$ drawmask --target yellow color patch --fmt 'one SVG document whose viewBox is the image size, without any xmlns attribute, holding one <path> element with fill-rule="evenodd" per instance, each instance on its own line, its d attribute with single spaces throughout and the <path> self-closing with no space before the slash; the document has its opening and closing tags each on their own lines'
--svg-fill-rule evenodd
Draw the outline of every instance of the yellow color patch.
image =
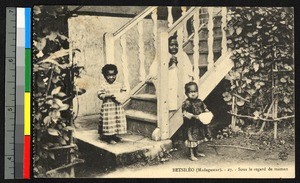
<svg viewBox="0 0 300 183">
<path fill-rule="evenodd" d="M 31 100 L 30 93 L 25 93 L 24 100 L 24 135 L 30 135 L 31 123 Z"/>
</svg>

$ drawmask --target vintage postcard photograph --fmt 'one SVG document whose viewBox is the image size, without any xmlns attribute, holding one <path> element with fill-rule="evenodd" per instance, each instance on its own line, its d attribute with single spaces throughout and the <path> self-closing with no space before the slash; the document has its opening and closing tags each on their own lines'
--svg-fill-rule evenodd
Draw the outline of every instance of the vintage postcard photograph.
<svg viewBox="0 0 300 183">
<path fill-rule="evenodd" d="M 32 7 L 32 96 L 33 178 L 238 178 L 295 178 L 295 87 L 294 46 L 294 7 L 232 7 L 170 6 L 58 6 L 36 5 Z"/>
</svg>

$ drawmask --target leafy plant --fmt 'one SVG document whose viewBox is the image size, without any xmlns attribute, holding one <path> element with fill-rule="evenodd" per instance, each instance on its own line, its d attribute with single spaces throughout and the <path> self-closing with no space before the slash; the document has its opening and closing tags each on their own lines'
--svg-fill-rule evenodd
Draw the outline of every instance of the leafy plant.
<svg viewBox="0 0 300 183">
<path fill-rule="evenodd" d="M 70 134 L 72 130 L 72 121 L 73 117 L 72 106 L 72 100 L 75 96 L 74 83 L 74 77 L 78 77 L 82 68 L 73 64 L 69 57 L 70 54 L 74 54 L 75 50 L 69 50 L 67 23 L 67 9 L 63 6 L 33 6 L 34 13 L 33 18 L 33 89 L 32 93 L 34 100 L 33 105 L 34 143 L 34 176 L 39 177 L 46 177 L 45 173 L 51 169 L 55 168 L 65 161 L 70 153 L 77 153 L 72 149 L 67 149 L 59 152 L 50 150 L 51 148 L 63 146 L 70 144 L 71 140 Z"/>
<path fill-rule="evenodd" d="M 227 30 L 230 35 L 228 39 L 228 45 L 233 51 L 233 55 L 231 58 L 234 62 L 235 66 L 225 78 L 230 81 L 231 85 L 223 95 L 224 99 L 231 106 L 233 94 L 237 94 L 250 102 L 246 102 L 240 98 L 237 98 L 237 103 L 239 113 L 250 116 L 266 118 L 269 117 L 265 114 L 273 101 L 278 99 L 278 117 L 286 116 L 294 114 L 294 46 L 294 28 L 293 24 L 294 18 L 292 8 L 272 7 L 234 7 L 229 9 L 227 20 Z"/>
</svg>

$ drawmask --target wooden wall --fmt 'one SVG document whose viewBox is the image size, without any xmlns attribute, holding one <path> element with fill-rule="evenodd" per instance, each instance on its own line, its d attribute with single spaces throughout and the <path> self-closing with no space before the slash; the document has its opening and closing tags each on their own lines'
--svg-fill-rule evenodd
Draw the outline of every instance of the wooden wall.
<svg viewBox="0 0 300 183">
<path fill-rule="evenodd" d="M 103 42 L 103 34 L 106 32 L 114 32 L 131 19 L 129 18 L 98 16 L 79 16 L 70 18 L 68 22 L 69 30 L 69 36 L 71 44 L 71 47 L 80 49 L 82 51 L 76 54 L 74 61 L 80 65 L 84 65 L 85 71 L 81 74 L 81 78 L 76 81 L 78 85 L 86 89 L 86 94 L 79 96 L 79 116 L 86 115 L 96 114 L 99 112 L 101 104 L 96 94 L 99 87 L 104 79 L 101 73 L 101 68 L 104 66 L 105 62 Z M 137 27 L 134 27 L 126 37 L 127 38 L 128 62 L 130 88 L 132 88 L 139 82 L 138 78 L 139 74 L 138 45 L 138 34 Z M 144 24 L 145 60 L 146 75 L 148 74 L 150 66 L 154 58 L 155 54 L 153 43 L 152 26 L 153 24 L 151 19 L 144 20 Z M 123 76 L 121 58 L 122 50 L 119 39 L 115 43 L 115 62 L 119 70 L 117 81 L 123 82 Z M 163 21 L 158 21 L 158 25 L 159 31 L 166 29 L 167 23 Z M 75 98 L 74 103 L 74 109 L 77 110 L 77 101 Z"/>
</svg>

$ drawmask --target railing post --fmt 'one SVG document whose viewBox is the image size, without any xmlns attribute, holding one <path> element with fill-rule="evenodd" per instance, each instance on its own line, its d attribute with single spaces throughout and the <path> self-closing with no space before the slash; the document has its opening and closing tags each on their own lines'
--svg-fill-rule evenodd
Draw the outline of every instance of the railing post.
<svg viewBox="0 0 300 183">
<path fill-rule="evenodd" d="M 213 41 L 214 41 L 213 34 L 213 7 L 208 7 L 208 22 L 207 26 L 208 30 L 208 59 L 207 57 L 208 63 L 208 70 L 213 67 L 214 63 L 214 58 Z"/>
<path fill-rule="evenodd" d="M 123 35 L 120 40 L 120 42 L 122 49 L 122 56 L 121 58 L 122 62 L 122 66 L 124 78 L 124 84 L 128 93 L 130 91 L 129 76 L 128 78 L 129 74 L 128 65 L 127 52 L 126 35 Z"/>
<path fill-rule="evenodd" d="M 169 138 L 169 119 L 168 98 L 168 55 L 169 57 L 168 48 L 168 33 L 166 32 L 162 32 L 164 33 L 161 33 L 160 41 L 161 43 L 159 51 L 160 61 L 159 65 L 158 66 L 158 78 L 159 82 L 158 87 L 158 111 L 157 109 L 158 117 L 158 128 L 160 129 L 161 135 L 161 139 L 163 140 Z"/>
<path fill-rule="evenodd" d="M 168 27 L 170 28 L 172 26 L 173 22 L 172 8 L 172 6 L 169 6 L 167 7 L 168 11 L 168 19 L 167 17 L 168 23 Z"/>
<path fill-rule="evenodd" d="M 184 76 L 184 66 L 185 62 L 189 62 L 189 60 L 184 60 L 183 53 L 184 55 L 183 45 L 183 41 L 184 37 L 183 32 L 184 34 L 184 27 L 180 27 L 177 32 L 178 50 L 178 55 L 177 53 L 178 61 L 178 77 L 177 75 L 178 81 L 177 96 L 178 100 L 176 100 L 180 103 L 177 103 L 177 106 L 181 106 L 181 103 L 184 99 Z"/>
<path fill-rule="evenodd" d="M 151 16 L 153 23 L 153 37 L 154 41 L 153 43 L 155 51 L 155 56 L 154 61 L 157 61 L 157 29 L 158 31 L 157 24 L 157 9 L 156 9 L 152 12 Z"/>
<path fill-rule="evenodd" d="M 114 38 L 112 33 L 105 33 L 104 35 L 104 39 L 105 55 L 105 60 L 107 64 L 112 64 L 116 63 L 114 61 Z"/>
<path fill-rule="evenodd" d="M 196 12 L 193 17 L 194 37 L 194 41 L 193 39 L 194 45 L 193 50 L 194 54 L 193 52 L 194 69 L 194 81 L 199 84 L 199 35 L 198 33 L 200 20 L 199 19 L 199 11 L 196 11 Z"/>
<path fill-rule="evenodd" d="M 187 25 L 187 21 L 186 21 L 183 26 L 183 40 L 184 42 L 187 41 L 188 37 Z M 181 13 L 183 17 L 186 13 L 187 9 L 187 7 L 186 6 L 183 6 L 181 7 L 182 13 Z"/>
<path fill-rule="evenodd" d="M 143 27 L 143 21 L 141 20 L 138 24 L 138 29 L 139 37 L 138 41 L 139 53 L 139 58 L 140 64 L 139 68 L 140 74 L 139 80 L 141 81 L 145 81 L 146 76 L 145 65 L 145 60 L 144 45 L 143 30 L 144 32 Z"/>
<path fill-rule="evenodd" d="M 226 7 L 222 7 L 222 20 L 221 18 L 222 24 L 221 28 L 222 32 L 222 41 L 221 46 L 222 44 L 222 50 L 221 54 L 224 55 L 227 53 L 227 37 L 225 29 L 226 27 L 226 25 L 227 21 L 226 23 L 227 13 L 227 9 Z"/>
</svg>

